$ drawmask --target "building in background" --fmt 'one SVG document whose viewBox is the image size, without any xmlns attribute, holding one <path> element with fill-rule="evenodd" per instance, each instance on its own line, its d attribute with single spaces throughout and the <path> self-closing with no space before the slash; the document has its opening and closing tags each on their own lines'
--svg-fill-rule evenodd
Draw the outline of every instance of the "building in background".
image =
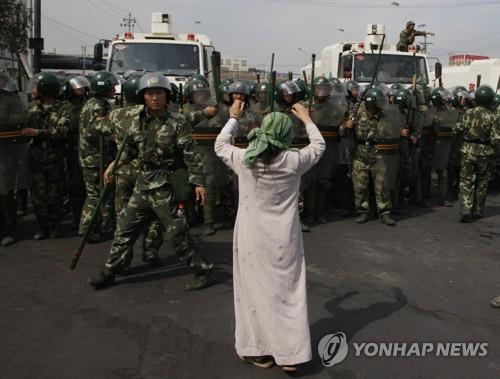
<svg viewBox="0 0 500 379">
<path fill-rule="evenodd" d="M 241 57 L 226 56 L 222 56 L 221 61 L 221 68 L 227 70 L 237 72 L 248 72 L 248 61 L 247 57 L 239 56 Z"/>
<path fill-rule="evenodd" d="M 474 61 L 491 59 L 487 56 L 478 55 L 462 54 L 456 54 L 454 55 L 450 55 L 449 58 L 449 66 L 454 66 L 469 65 Z"/>
</svg>

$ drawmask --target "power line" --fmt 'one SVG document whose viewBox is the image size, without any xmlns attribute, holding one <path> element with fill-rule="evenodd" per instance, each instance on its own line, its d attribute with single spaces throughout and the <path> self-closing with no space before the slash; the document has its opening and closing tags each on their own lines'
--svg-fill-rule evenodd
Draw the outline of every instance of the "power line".
<svg viewBox="0 0 500 379">
<path fill-rule="evenodd" d="M 121 19 L 122 19 L 122 16 L 117 15 L 116 13 L 112 13 L 105 9 L 101 7 L 96 4 L 91 0 L 87 0 L 87 2 L 104 13 L 113 17 L 115 17 Z"/>
<path fill-rule="evenodd" d="M 101 38 L 81 31 L 63 23 L 59 21 L 42 14 L 42 16 L 43 18 L 51 21 L 73 31 L 81 34 L 91 38 L 93 39 L 97 39 L 97 40 L 101 39 Z"/>
<path fill-rule="evenodd" d="M 118 6 L 113 3 L 109 0 L 101 0 L 105 3 L 108 4 L 108 7 L 112 7 L 113 8 L 117 11 L 119 12 L 123 12 L 127 13 L 130 11 L 127 9 L 125 9 Z"/>
<path fill-rule="evenodd" d="M 58 26 L 53 21 L 47 20 L 48 24 L 68 37 L 81 43 L 85 44 L 89 44 L 89 41 L 85 41 L 68 33 L 68 32 L 64 30 Z"/>
<path fill-rule="evenodd" d="M 265 0 L 271 2 L 287 4 L 293 3 L 294 4 L 326 7 L 347 8 L 396 8 L 401 6 L 395 2 L 394 5 L 386 2 L 380 4 L 351 2 L 327 1 L 323 0 Z M 500 5 L 499 1 L 493 0 L 482 0 L 484 1 L 464 2 L 466 1 L 458 2 L 444 2 L 440 3 L 436 1 L 428 3 L 414 3 L 404 6 L 405 8 L 424 9 L 449 8 L 469 7 L 486 6 L 496 6 Z"/>
</svg>

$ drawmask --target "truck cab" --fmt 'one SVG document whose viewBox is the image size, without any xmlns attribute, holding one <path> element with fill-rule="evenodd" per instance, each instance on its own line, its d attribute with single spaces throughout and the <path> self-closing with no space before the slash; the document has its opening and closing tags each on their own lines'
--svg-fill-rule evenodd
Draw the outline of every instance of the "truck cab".
<svg viewBox="0 0 500 379">
<path fill-rule="evenodd" d="M 177 85 L 185 83 L 189 77 L 196 73 L 208 77 L 212 66 L 212 55 L 216 49 L 207 35 L 174 33 L 171 30 L 171 17 L 167 14 L 153 13 L 151 33 L 140 33 L 126 32 L 122 35 L 117 37 L 111 42 L 107 60 L 106 69 L 122 77 L 127 71 L 134 70 L 140 72 L 161 72 L 173 83 Z"/>
<path fill-rule="evenodd" d="M 371 24 L 367 28 L 367 33 L 364 42 L 339 42 L 321 49 L 320 62 L 316 71 L 317 75 L 331 76 L 347 80 L 354 80 L 362 85 L 371 83 L 377 62 L 380 48 L 383 42 L 377 78 L 379 82 L 389 85 L 400 83 L 408 86 L 412 84 L 413 76 L 416 75 L 416 84 L 431 85 L 431 72 L 426 55 L 419 53 L 418 46 L 410 46 L 410 52 L 403 52 L 397 51 L 396 47 L 389 45 L 383 37 L 385 33 L 385 25 Z M 309 65 L 303 68 L 310 80 L 311 66 Z"/>
</svg>

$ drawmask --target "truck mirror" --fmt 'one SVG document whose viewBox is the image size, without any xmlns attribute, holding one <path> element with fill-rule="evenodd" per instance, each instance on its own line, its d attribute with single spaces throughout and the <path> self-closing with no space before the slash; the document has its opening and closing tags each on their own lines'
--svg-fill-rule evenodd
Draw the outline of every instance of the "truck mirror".
<svg viewBox="0 0 500 379">
<path fill-rule="evenodd" d="M 438 78 L 442 77 L 442 64 L 440 62 L 436 62 L 435 65 L 435 77 Z"/>
<path fill-rule="evenodd" d="M 101 62 L 103 59 L 103 45 L 100 43 L 98 43 L 94 45 L 94 61 L 97 62 Z"/>
</svg>

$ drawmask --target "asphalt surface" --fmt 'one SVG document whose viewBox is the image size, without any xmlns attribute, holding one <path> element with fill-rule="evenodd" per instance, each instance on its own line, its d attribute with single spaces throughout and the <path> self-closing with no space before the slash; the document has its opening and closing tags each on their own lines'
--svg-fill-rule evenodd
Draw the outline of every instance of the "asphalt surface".
<svg viewBox="0 0 500 379">
<path fill-rule="evenodd" d="M 329 223 L 315 227 L 312 233 L 305 234 L 309 312 L 314 360 L 302 368 L 301 378 L 500 378 L 500 311 L 489 307 L 489 300 L 500 293 L 500 195 L 488 198 L 485 217 L 473 224 L 459 224 L 457 208 L 411 208 L 411 214 L 399 217 L 398 226 L 391 228 L 374 221 L 361 226 L 332 214 Z M 136 378 L 216 378 L 282 378 L 287 376 L 277 367 L 266 370 L 255 368 L 238 360 L 234 350 L 234 321 L 231 273 L 231 230 L 225 230 L 212 237 L 201 238 L 204 251 L 218 264 L 215 285 L 202 291 L 188 292 L 183 289 L 191 277 L 191 271 L 178 264 L 167 243 L 162 249 L 166 266 L 151 268 L 140 261 L 140 249 L 136 246 L 135 273 L 119 279 L 116 286 L 96 292 L 86 284 L 86 278 L 100 270 L 106 257 L 110 241 L 88 246 L 76 271 L 69 271 L 70 260 L 80 239 L 68 232 L 64 239 L 36 242 L 29 239 L 35 228 L 33 217 L 27 216 L 19 225 L 22 241 L 9 248 L 0 248 L 0 378 L 89 378 L 93 379 Z M 344 331 L 350 344 L 366 342 L 488 342 L 488 356 L 475 358 L 453 357 L 356 357 L 351 345 L 347 359 L 332 368 L 323 367 L 316 352 L 318 342 L 325 334 Z"/>
</svg>

